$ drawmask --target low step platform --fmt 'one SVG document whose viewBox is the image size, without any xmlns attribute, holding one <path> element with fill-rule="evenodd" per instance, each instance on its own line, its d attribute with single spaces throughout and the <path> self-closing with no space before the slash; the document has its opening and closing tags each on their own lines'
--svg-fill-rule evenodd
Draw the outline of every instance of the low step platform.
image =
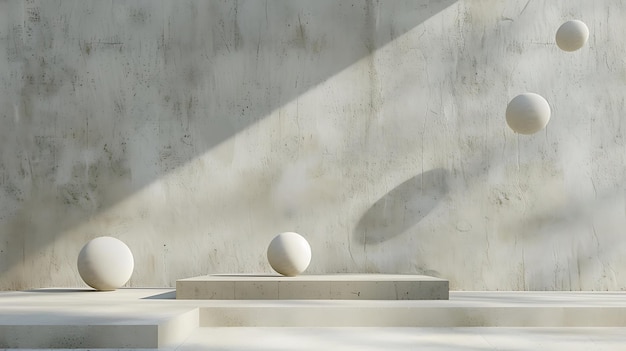
<svg viewBox="0 0 626 351">
<path fill-rule="evenodd" d="M 120 289 L 116 291 L 101 292 L 88 289 L 40 289 L 31 291 L 17 292 L 0 292 L 0 350 L 5 348 L 28 349 L 92 349 L 96 348 L 119 349 L 152 349 L 178 346 L 198 327 L 199 311 L 197 306 L 164 304 L 162 299 L 152 296 L 168 292 L 164 289 Z"/>
<path fill-rule="evenodd" d="M 626 292 L 486 292 L 450 291 L 448 300 L 186 300 L 175 299 L 175 290 L 171 288 L 130 288 L 107 292 L 98 292 L 87 289 L 43 289 L 19 292 L 0 292 L 0 348 L 21 349 L 130 349 L 180 351 L 210 350 L 327 349 L 350 350 L 410 350 L 421 349 L 458 350 L 474 346 L 476 350 L 623 350 L 626 337 Z M 502 335 L 512 342 L 505 345 L 498 343 Z"/>
<path fill-rule="evenodd" d="M 276 275 L 209 275 L 177 280 L 176 285 L 176 299 L 257 300 L 269 299 L 274 300 L 427 300 L 447 300 L 449 296 L 449 281 L 444 279 L 421 275 L 389 274 L 334 274 L 330 275 L 304 275 L 293 277 L 288 277 Z"/>
</svg>

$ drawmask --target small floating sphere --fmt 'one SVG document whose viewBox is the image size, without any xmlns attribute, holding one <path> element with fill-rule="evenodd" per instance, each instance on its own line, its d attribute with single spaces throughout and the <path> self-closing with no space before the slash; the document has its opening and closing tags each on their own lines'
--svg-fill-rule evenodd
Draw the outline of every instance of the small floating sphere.
<svg viewBox="0 0 626 351">
<path fill-rule="evenodd" d="M 589 30 L 585 23 L 579 20 L 572 20 L 564 23 L 559 27 L 556 33 L 556 43 L 559 48 L 564 51 L 570 52 L 578 50 L 584 46 L 589 37 Z"/>
<path fill-rule="evenodd" d="M 547 101 L 540 95 L 533 93 L 525 93 L 517 96 L 510 101 L 506 110 L 506 121 L 509 127 L 514 131 L 520 134 L 533 134 L 544 128 L 549 123 L 551 112 L 550 107 Z"/>
<path fill-rule="evenodd" d="M 312 254 L 310 245 L 305 238 L 298 234 L 293 232 L 285 232 L 274 237 L 270 243 L 267 250 L 267 258 L 272 268 L 278 273 L 285 276 L 295 276 L 305 271 L 310 263 Z"/>
</svg>

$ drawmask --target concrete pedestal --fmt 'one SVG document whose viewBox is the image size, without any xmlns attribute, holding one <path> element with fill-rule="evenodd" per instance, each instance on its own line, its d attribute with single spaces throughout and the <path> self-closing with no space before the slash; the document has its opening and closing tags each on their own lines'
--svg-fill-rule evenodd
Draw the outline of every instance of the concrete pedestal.
<svg viewBox="0 0 626 351">
<path fill-rule="evenodd" d="M 449 280 L 420 275 L 380 274 L 335 274 L 331 275 L 303 275 L 294 277 L 251 275 L 210 275 L 178 280 L 176 284 L 176 299 L 258 300 L 264 299 L 281 300 L 293 299 L 300 300 L 312 299 L 327 300 L 447 300 L 449 296 Z"/>
</svg>

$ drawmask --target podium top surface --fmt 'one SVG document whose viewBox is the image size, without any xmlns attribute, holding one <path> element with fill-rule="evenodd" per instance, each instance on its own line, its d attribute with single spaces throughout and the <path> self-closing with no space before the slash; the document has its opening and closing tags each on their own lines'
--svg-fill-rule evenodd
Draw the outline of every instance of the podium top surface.
<svg viewBox="0 0 626 351">
<path fill-rule="evenodd" d="M 212 274 L 183 279 L 177 281 L 189 282 L 194 281 L 236 281 L 240 282 L 247 281 L 287 281 L 310 282 L 321 282 L 325 281 L 346 282 L 404 282 L 428 281 L 430 282 L 439 281 L 443 282 L 448 280 L 429 276 L 408 274 L 334 274 L 312 275 L 305 274 L 291 277 L 274 274 Z"/>
</svg>

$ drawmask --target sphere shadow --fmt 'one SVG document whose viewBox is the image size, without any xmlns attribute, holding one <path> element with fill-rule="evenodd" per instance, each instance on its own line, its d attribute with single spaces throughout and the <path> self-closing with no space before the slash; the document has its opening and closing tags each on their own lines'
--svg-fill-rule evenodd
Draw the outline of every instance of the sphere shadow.
<svg viewBox="0 0 626 351">
<path fill-rule="evenodd" d="M 109 290 L 103 291 L 90 288 L 45 288 L 43 289 L 36 289 L 24 290 L 24 292 L 34 293 L 49 294 L 53 294 L 74 293 L 89 293 L 110 292 L 114 290 Z"/>
<path fill-rule="evenodd" d="M 407 180 L 389 192 L 370 207 L 360 219 L 353 233 L 354 240 L 361 244 L 377 244 L 391 239 L 401 234 L 424 218 L 439 204 L 441 200 L 449 191 L 447 180 L 449 175 L 447 169 L 438 168 L 417 175 Z"/>
</svg>

